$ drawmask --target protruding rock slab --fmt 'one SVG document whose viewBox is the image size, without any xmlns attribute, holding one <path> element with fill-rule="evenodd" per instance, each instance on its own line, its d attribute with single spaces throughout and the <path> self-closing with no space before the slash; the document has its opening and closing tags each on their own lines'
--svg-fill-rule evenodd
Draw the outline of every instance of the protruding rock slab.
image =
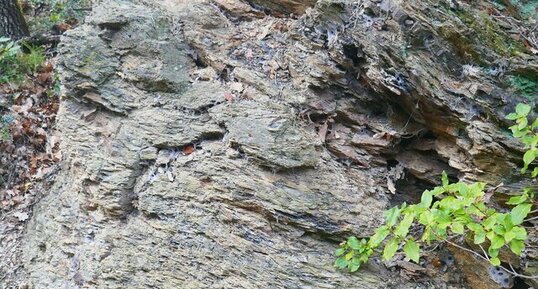
<svg viewBox="0 0 538 289">
<path fill-rule="evenodd" d="M 260 160 L 266 166 L 286 169 L 316 166 L 320 160 L 321 152 L 321 142 L 316 134 L 304 130 L 294 123 L 293 117 L 288 108 L 270 103 L 261 103 L 245 101 L 224 106 L 218 107 L 211 110 L 211 115 L 220 122 L 224 124 L 228 131 L 226 137 L 232 145 L 235 145 L 247 154 Z"/>
<path fill-rule="evenodd" d="M 288 16 L 291 14 L 300 15 L 304 13 L 308 7 L 312 7 L 316 4 L 317 0 L 245 0 L 256 8 L 266 9 L 268 13 L 272 14 Z"/>
</svg>

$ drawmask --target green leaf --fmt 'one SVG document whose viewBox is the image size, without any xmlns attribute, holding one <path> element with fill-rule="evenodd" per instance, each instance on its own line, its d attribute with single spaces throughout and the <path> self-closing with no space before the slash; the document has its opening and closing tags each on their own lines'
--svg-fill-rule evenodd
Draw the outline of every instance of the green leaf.
<svg viewBox="0 0 538 289">
<path fill-rule="evenodd" d="M 486 235 L 485 231 L 481 230 L 483 231 L 478 231 L 474 233 L 474 244 L 481 244 L 485 242 Z"/>
<path fill-rule="evenodd" d="M 510 214 L 506 213 L 496 213 L 497 224 L 502 227 L 503 227 L 507 230 L 511 229 L 514 225 L 511 218 Z"/>
<path fill-rule="evenodd" d="M 520 196 L 515 196 L 510 198 L 508 202 L 505 204 L 512 205 L 516 205 L 520 204 L 524 202 L 528 199 L 527 195 L 518 195 Z"/>
<path fill-rule="evenodd" d="M 432 190 L 431 191 L 433 196 L 437 196 L 447 191 L 442 187 L 436 187 Z"/>
<path fill-rule="evenodd" d="M 463 234 L 464 232 L 464 228 L 463 224 L 458 222 L 454 222 L 453 224 L 452 222 L 451 228 L 452 232 L 458 234 Z"/>
<path fill-rule="evenodd" d="M 346 249 L 344 248 L 340 248 L 336 250 L 335 253 L 336 256 L 340 256 L 344 254 L 346 251 Z"/>
<path fill-rule="evenodd" d="M 389 234 L 390 232 L 389 228 L 386 226 L 382 226 L 378 228 L 373 236 L 369 239 L 368 244 L 370 248 L 373 248 L 378 247 Z"/>
<path fill-rule="evenodd" d="M 499 249 L 494 249 L 490 246 L 488 249 L 488 255 L 492 257 L 497 257 L 499 253 Z"/>
<path fill-rule="evenodd" d="M 355 255 L 353 250 L 351 251 L 349 251 L 344 257 L 344 259 L 348 261 L 354 257 L 354 255 Z"/>
<path fill-rule="evenodd" d="M 474 243 L 476 244 L 480 244 L 484 242 L 486 237 L 486 233 L 481 225 L 476 223 L 469 223 L 465 225 L 474 233 Z"/>
<path fill-rule="evenodd" d="M 510 127 L 512 128 L 513 136 L 519 138 L 520 138 L 524 137 L 527 133 L 526 131 L 520 131 L 518 127 L 520 126 L 518 125 L 514 125 L 516 126 Z"/>
<path fill-rule="evenodd" d="M 533 178 L 538 176 L 538 167 L 535 167 L 531 174 L 531 175 Z"/>
<path fill-rule="evenodd" d="M 521 224 L 530 211 L 533 204 L 529 204 L 525 203 L 526 204 L 520 204 L 513 208 L 510 214 L 512 221 L 513 225 L 517 225 Z"/>
<path fill-rule="evenodd" d="M 511 114 L 508 114 L 505 118 L 509 120 L 515 120 L 519 117 L 518 114 L 514 113 L 509 113 Z"/>
<path fill-rule="evenodd" d="M 348 263 L 349 262 L 342 257 L 335 259 L 335 267 L 340 268 L 338 269 L 343 269 L 347 267 Z"/>
<path fill-rule="evenodd" d="M 491 241 L 495 236 L 495 232 L 491 231 L 490 231 L 486 233 L 486 237 Z"/>
<path fill-rule="evenodd" d="M 514 233 L 514 239 L 519 240 L 526 240 L 527 238 L 527 232 L 525 228 L 521 227 L 515 227 L 510 231 Z"/>
<path fill-rule="evenodd" d="M 363 254 L 360 256 L 359 257 L 360 262 L 363 263 L 367 262 L 369 258 L 369 256 L 373 254 L 373 252 L 374 251 L 370 250 L 365 254 Z"/>
<path fill-rule="evenodd" d="M 448 196 L 438 202 L 441 209 L 447 209 L 445 210 L 455 211 L 461 208 L 461 201 L 452 196 Z"/>
<path fill-rule="evenodd" d="M 392 208 L 386 212 L 386 224 L 390 227 L 394 226 L 396 223 L 399 217 L 401 212 L 399 208 L 398 207 L 394 207 Z"/>
<path fill-rule="evenodd" d="M 394 233 L 395 235 L 403 238 L 404 237 L 408 234 L 409 230 L 409 228 L 411 225 L 414 219 L 414 216 L 411 214 L 407 214 L 396 228 Z"/>
<path fill-rule="evenodd" d="M 494 257 L 490 259 L 490 263 L 494 266 L 499 266 L 501 263 L 499 258 L 495 257 Z"/>
<path fill-rule="evenodd" d="M 512 240 L 509 244 L 509 246 L 512 252 L 519 256 L 521 255 L 523 250 L 525 247 L 525 245 L 523 241 L 519 240 Z"/>
<path fill-rule="evenodd" d="M 443 170 L 441 179 L 442 181 L 442 186 L 444 187 L 448 186 L 449 182 L 447 173 L 444 171 Z"/>
<path fill-rule="evenodd" d="M 473 202 L 475 198 L 477 198 L 482 196 L 486 193 L 484 193 L 485 183 L 477 182 L 468 186 L 469 190 L 469 195 L 468 193 L 469 198 L 473 199 Z"/>
<path fill-rule="evenodd" d="M 470 230 L 474 232 L 481 231 L 483 231 L 482 226 L 480 224 L 474 223 L 469 223 L 465 225 L 470 229 L 468 230 Z"/>
<path fill-rule="evenodd" d="M 494 249 L 498 249 L 502 247 L 505 243 L 505 241 L 503 237 L 499 235 L 495 235 L 492 239 L 490 248 Z"/>
<path fill-rule="evenodd" d="M 535 159 L 535 150 L 529 150 L 524 154 L 523 158 L 525 165 L 528 165 L 532 163 Z"/>
<path fill-rule="evenodd" d="M 487 208 L 486 213 L 486 215 L 490 216 L 496 213 L 496 210 L 493 208 Z"/>
<path fill-rule="evenodd" d="M 403 248 L 407 258 L 415 262 L 416 263 L 418 263 L 420 258 L 420 248 L 413 238 L 410 238 L 406 243 Z"/>
<path fill-rule="evenodd" d="M 474 205 L 473 206 L 469 206 L 467 209 L 469 216 L 469 222 L 472 222 L 474 217 L 478 217 L 482 218 L 487 216 L 486 212 L 487 208 L 485 204 L 483 203 L 474 203 Z"/>
<path fill-rule="evenodd" d="M 428 225 L 434 222 L 434 217 L 431 211 L 426 211 L 422 213 L 421 213 L 419 217 L 419 222 L 424 225 Z"/>
<path fill-rule="evenodd" d="M 384 260 L 390 260 L 395 254 L 398 249 L 398 240 L 395 238 L 394 238 L 390 240 L 385 247 L 383 252 L 383 256 Z"/>
<path fill-rule="evenodd" d="M 528 122 L 527 118 L 521 118 L 517 120 L 516 123 L 518 123 L 517 128 L 520 130 L 525 130 L 526 132 L 525 128 L 527 127 L 528 123 Z"/>
<path fill-rule="evenodd" d="M 470 187 L 466 184 L 462 182 L 459 182 L 453 185 L 456 187 L 456 193 L 466 198 L 469 197 L 469 193 Z"/>
<path fill-rule="evenodd" d="M 490 230 L 496 225 L 497 221 L 497 219 L 498 213 L 494 213 L 484 220 L 482 224 L 486 230 Z"/>
<path fill-rule="evenodd" d="M 434 232 L 434 239 L 437 239 L 441 238 L 442 239 L 447 237 L 447 230 L 445 228 L 433 227 L 432 228 Z"/>
<path fill-rule="evenodd" d="M 493 228 L 493 232 L 494 232 L 499 235 L 504 235 L 506 232 L 505 228 L 503 226 L 499 225 L 498 225 Z"/>
<path fill-rule="evenodd" d="M 506 232 L 503 237 L 504 237 L 505 242 L 508 243 L 515 238 L 516 234 L 515 234 L 514 230 L 510 230 Z"/>
<path fill-rule="evenodd" d="M 445 228 L 452 223 L 452 219 L 450 210 L 432 210 L 433 215 L 434 217 L 433 221 L 437 223 L 438 227 Z"/>
<path fill-rule="evenodd" d="M 518 103 L 516 107 L 516 113 L 520 116 L 524 116 L 528 115 L 531 110 L 531 106 L 523 103 Z"/>
<path fill-rule="evenodd" d="M 355 258 L 350 261 L 352 262 L 349 262 L 347 267 L 350 272 L 355 272 L 360 268 L 361 264 L 361 262 L 356 258 Z"/>
<path fill-rule="evenodd" d="M 431 191 L 427 190 L 422 194 L 421 201 L 420 205 L 421 204 L 424 208 L 429 208 L 431 205 L 433 199 L 432 194 L 433 194 Z"/>
<path fill-rule="evenodd" d="M 358 239 L 354 236 L 350 236 L 347 241 L 347 245 L 352 249 L 354 250 L 358 250 L 362 247 Z"/>
<path fill-rule="evenodd" d="M 430 227 L 426 227 L 426 229 L 424 231 L 423 235 L 421 237 L 421 241 L 427 241 L 427 242 L 429 245 L 432 238 L 432 234 L 431 229 Z"/>
</svg>

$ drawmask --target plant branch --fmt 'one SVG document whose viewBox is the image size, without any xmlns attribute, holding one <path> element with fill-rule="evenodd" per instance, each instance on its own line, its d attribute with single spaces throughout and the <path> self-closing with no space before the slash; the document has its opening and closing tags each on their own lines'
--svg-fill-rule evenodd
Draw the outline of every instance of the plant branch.
<svg viewBox="0 0 538 289">
<path fill-rule="evenodd" d="M 478 245 L 482 251 L 484 255 L 483 255 L 487 260 L 489 263 L 490 259 L 487 253 L 484 248 L 483 248 L 481 244 L 478 244 Z"/>
<path fill-rule="evenodd" d="M 482 213 L 485 217 L 489 217 L 489 215 L 485 212 L 479 208 L 473 203 L 472 205 L 471 203 L 472 206 Z"/>
<path fill-rule="evenodd" d="M 459 245 L 446 239 L 442 238 L 441 239 L 441 240 L 446 242 L 451 245 L 467 252 L 471 253 L 476 256 L 485 261 L 490 262 L 489 258 L 487 254 L 483 255 L 480 254 L 472 250 Z M 508 263 L 510 266 L 512 270 L 506 268 L 506 267 L 502 266 L 502 265 L 497 267 L 499 267 L 508 273 L 520 278 L 529 279 L 538 279 L 538 276 L 530 276 L 517 273 L 513 267 L 510 263 Z M 480 247 L 485 254 L 484 250 L 481 245 Z"/>
<path fill-rule="evenodd" d="M 531 218 L 525 219 L 523 220 L 526 222 L 538 219 L 538 216 L 536 216 Z"/>
</svg>

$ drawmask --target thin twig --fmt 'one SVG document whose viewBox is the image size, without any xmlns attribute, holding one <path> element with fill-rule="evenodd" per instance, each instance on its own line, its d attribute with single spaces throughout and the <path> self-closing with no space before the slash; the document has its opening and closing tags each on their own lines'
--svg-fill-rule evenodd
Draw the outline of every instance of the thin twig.
<svg viewBox="0 0 538 289">
<path fill-rule="evenodd" d="M 426 250 L 422 251 L 425 253 L 427 253 L 435 251 L 441 244 L 442 243 L 437 243 L 433 248 Z"/>
<path fill-rule="evenodd" d="M 468 252 L 473 254 L 482 259 L 489 262 L 489 259 L 478 253 L 472 250 L 461 246 L 457 244 L 446 239 L 442 238 L 441 240 L 446 242 L 450 244 L 451 245 Z"/>
<path fill-rule="evenodd" d="M 524 218 L 524 222 L 526 222 L 538 219 L 538 216 L 536 216 L 531 218 L 525 219 Z"/>
<path fill-rule="evenodd" d="M 484 255 L 483 255 L 488 261 L 489 262 L 490 260 L 488 255 L 485 250 L 482 246 L 483 245 L 479 244 L 478 245 L 481 249 Z"/>
<path fill-rule="evenodd" d="M 450 244 L 451 245 L 456 247 L 467 252 L 471 253 L 485 261 L 490 261 L 486 253 L 485 256 L 478 253 L 470 249 L 461 246 L 455 243 L 443 238 L 439 238 L 442 240 Z M 513 275 L 517 277 L 528 279 L 538 279 L 538 276 L 531 276 L 520 274 L 516 272 L 515 271 L 510 263 L 508 263 L 513 270 L 510 270 L 501 265 L 497 267 L 499 267 L 508 273 Z M 480 249 L 484 250 L 482 247 Z"/>
<path fill-rule="evenodd" d="M 485 217 L 489 217 L 489 215 L 485 212 L 479 208 L 473 203 L 472 206 L 474 207 L 482 213 Z"/>
</svg>

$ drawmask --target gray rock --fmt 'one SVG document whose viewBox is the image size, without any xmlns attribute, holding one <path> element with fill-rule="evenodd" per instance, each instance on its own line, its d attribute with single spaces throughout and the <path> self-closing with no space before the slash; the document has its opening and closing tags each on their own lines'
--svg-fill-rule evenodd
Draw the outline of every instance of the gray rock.
<svg viewBox="0 0 538 289">
<path fill-rule="evenodd" d="M 213 118 L 224 124 L 228 132 L 226 138 L 231 144 L 236 146 L 247 154 L 261 161 L 264 165 L 286 169 L 304 167 L 313 167 L 320 161 L 321 143 L 315 134 L 299 127 L 298 123 L 294 123 L 293 116 L 283 107 L 268 103 L 258 103 L 245 101 L 224 106 L 216 107 L 210 111 Z"/>
<path fill-rule="evenodd" d="M 481 83 L 459 74 L 458 66 L 472 64 L 479 50 L 484 56 L 480 65 L 493 65 L 497 49 L 475 40 L 459 52 L 453 29 L 461 36 L 470 35 L 451 8 L 430 9 L 428 1 L 360 1 L 317 1 L 165 0 L 99 1 L 85 23 L 64 34 L 59 64 L 63 93 L 57 126 L 62 135 L 62 168 L 49 194 L 36 205 L 23 242 L 22 261 L 32 288 L 464 288 L 462 275 L 395 261 L 417 271 L 389 270 L 375 258 L 355 275 L 335 270 L 333 250 L 348 235 L 367 237 L 383 220 L 383 212 L 391 202 L 412 201 L 425 189 L 437 183 L 441 170 L 461 179 L 501 182 L 517 165 L 521 146 L 502 132 L 502 118 L 513 104 L 501 97 L 506 92 L 496 80 L 486 75 Z M 467 279 L 480 279 L 476 288 L 497 288 L 494 281 L 472 277 L 478 260 L 455 255 Z M 515 57 L 513 67 L 536 73 L 536 66 L 524 66 L 533 56 L 527 62 Z M 257 10 L 261 8 L 285 16 L 292 12 L 303 16 L 276 19 Z M 401 170 L 397 177 L 389 177 L 392 166 Z M 479 8 L 465 6 L 476 13 Z"/>
<path fill-rule="evenodd" d="M 188 83 L 188 70 L 196 65 L 186 57 L 186 45 L 181 38 L 167 34 L 173 24 L 152 8 L 127 1 L 106 1 L 97 7 L 85 23 L 67 34 L 62 41 L 61 72 L 64 88 L 57 128 L 62 132 L 63 168 L 49 194 L 36 207 L 25 237 L 23 262 L 32 288 L 340 288 L 344 287 L 379 288 L 380 278 L 368 270 L 358 275 L 341 274 L 332 267 L 335 240 L 325 236 L 372 232 L 372 225 L 381 222 L 381 212 L 388 202 L 374 186 L 377 178 L 366 171 L 345 167 L 330 158 L 312 129 L 297 121 L 290 106 L 237 99 L 232 103 L 225 101 L 227 87 L 214 82 Z M 184 151 L 183 146 L 196 144 L 194 151 Z"/>
</svg>

